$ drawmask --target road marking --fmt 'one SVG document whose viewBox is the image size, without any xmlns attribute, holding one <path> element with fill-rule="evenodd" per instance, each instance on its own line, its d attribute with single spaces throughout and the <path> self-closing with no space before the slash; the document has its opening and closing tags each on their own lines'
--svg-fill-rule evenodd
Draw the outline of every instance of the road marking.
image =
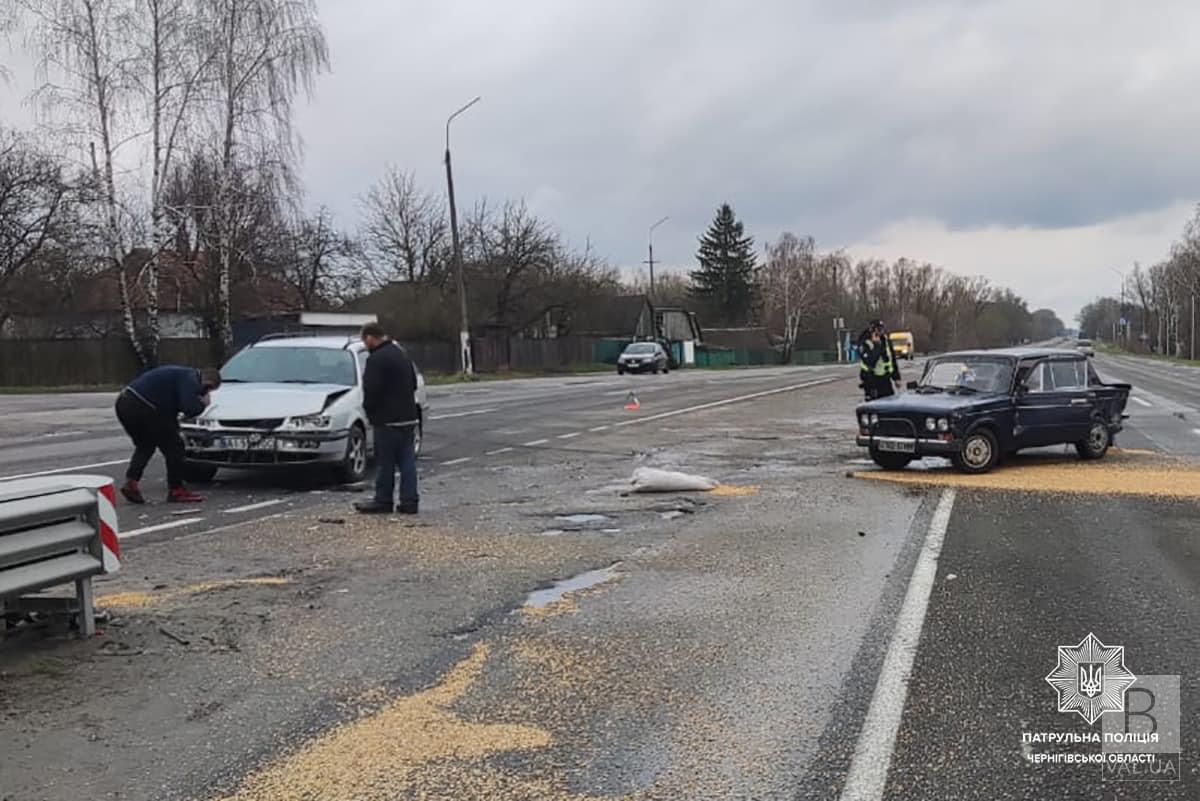
<svg viewBox="0 0 1200 801">
<path fill-rule="evenodd" d="M 512 447 L 505 447 L 488 452 L 484 455 L 493 456 L 511 452 L 515 449 Z"/>
<path fill-rule="evenodd" d="M 546 439 L 540 439 L 525 443 L 522 447 L 533 447 L 545 444 L 549 441 Z"/>
<path fill-rule="evenodd" d="M 560 435 L 559 434 L 558 438 L 564 440 L 572 439 L 577 437 L 581 435 L 581 432 L 574 432 L 566 434 Z"/>
<path fill-rule="evenodd" d="M 716 408 L 732 404 L 756 399 L 845 380 L 839 376 L 802 383 L 702 404 L 686 408 L 644 417 L 637 418 L 616 423 L 614 427 L 624 427 L 672 417 L 693 412 Z"/>
<path fill-rule="evenodd" d="M 588 430 L 593 433 L 597 433 L 605 431 L 611 427 L 608 425 L 602 425 L 592 428 Z"/>
<path fill-rule="evenodd" d="M 221 511 L 225 514 L 235 514 L 262 509 L 285 503 L 285 499 L 274 499 L 226 509 Z"/>
<path fill-rule="evenodd" d="M 164 531 L 191 525 L 201 522 L 206 518 L 200 517 L 193 517 L 150 526 L 130 531 L 119 532 L 119 540 L 125 540 L 160 531 Z"/>
<path fill-rule="evenodd" d="M 18 475 L 0 477 L 0 481 L 16 480 L 74 472 L 78 471 L 125 464 L 128 462 L 128 459 L 122 459 L 98 463 L 42 471 Z"/>
<path fill-rule="evenodd" d="M 464 463 L 470 461 L 472 457 L 464 457 L 460 458 L 441 462 L 441 466 L 452 466 Z"/>
<path fill-rule="evenodd" d="M 429 419 L 433 421 L 459 418 L 479 415 L 491 413 L 497 411 L 496 407 L 486 409 L 471 411 L 431 416 Z"/>
<path fill-rule="evenodd" d="M 1153 407 L 1151 403 L 1137 396 L 1130 395 L 1130 398 L 1137 403 L 1143 406 L 1148 408 Z"/>
<path fill-rule="evenodd" d="M 956 496 L 954 489 L 948 489 L 941 496 L 912 576 L 861 732 L 840 801 L 878 801 L 882 798 L 898 729 L 905 704 L 908 684 L 932 590 L 936 577 L 937 564 L 948 527 Z"/>
</svg>

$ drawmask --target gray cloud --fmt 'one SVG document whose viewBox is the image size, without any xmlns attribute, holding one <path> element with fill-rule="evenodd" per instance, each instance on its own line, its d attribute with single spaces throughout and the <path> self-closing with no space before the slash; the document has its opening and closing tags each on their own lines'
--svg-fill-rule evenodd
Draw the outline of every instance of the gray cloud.
<svg viewBox="0 0 1200 801">
<path fill-rule="evenodd" d="M 1001 1 L 903 0 L 700 2 L 693 0 L 528 0 L 507 4 L 454 0 L 425 4 L 375 0 L 324 0 L 320 10 L 330 38 L 334 66 L 299 122 L 307 144 L 306 178 L 312 204 L 327 203 L 348 224 L 356 217 L 355 201 L 389 162 L 414 171 L 425 186 L 440 190 L 444 119 L 449 112 L 478 93 L 485 100 L 454 125 L 456 175 L 463 198 L 521 196 L 577 243 L 587 238 L 615 263 L 632 267 L 643 258 L 647 225 L 667 213 L 673 220 L 656 233 L 656 253 L 679 266 L 690 264 L 697 237 L 720 201 L 731 201 L 761 242 L 790 227 L 830 246 L 895 239 L 896 226 L 912 220 L 935 221 L 952 233 L 988 228 L 989 247 L 1005 247 L 995 230 L 1083 229 L 1177 206 L 1191 198 L 1200 179 L 1200 162 L 1191 156 L 1200 128 L 1200 109 L 1191 98 L 1200 72 L 1200 52 L 1190 39 L 1200 27 L 1200 5 L 1190 2 L 1129 3 L 1122 0 Z M 956 245 L 954 270 L 988 274 L 1002 284 L 1010 274 Z"/>
</svg>

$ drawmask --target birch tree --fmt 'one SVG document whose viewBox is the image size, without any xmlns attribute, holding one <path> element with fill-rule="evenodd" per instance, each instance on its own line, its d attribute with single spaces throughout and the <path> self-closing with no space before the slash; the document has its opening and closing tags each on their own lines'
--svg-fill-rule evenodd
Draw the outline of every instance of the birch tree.
<svg viewBox="0 0 1200 801">
<path fill-rule="evenodd" d="M 810 237 L 800 238 L 786 231 L 774 242 L 766 246 L 766 263 L 760 275 L 764 308 L 768 322 L 776 320 L 782 333 L 785 359 L 789 360 L 803 323 L 813 314 L 824 300 L 817 269 L 819 261 L 814 240 Z"/>
<path fill-rule="evenodd" d="M 232 348 L 231 286 L 238 221 L 236 211 L 236 172 L 253 159 L 263 176 L 287 183 L 298 156 L 299 144 L 292 127 L 293 103 L 299 92 L 311 93 L 316 76 L 329 65 L 327 44 L 316 16 L 315 0 L 203 0 L 209 20 L 215 85 L 211 101 L 217 126 L 214 139 L 219 169 L 214 213 L 217 235 L 217 276 L 220 342 L 224 350 Z"/>
</svg>

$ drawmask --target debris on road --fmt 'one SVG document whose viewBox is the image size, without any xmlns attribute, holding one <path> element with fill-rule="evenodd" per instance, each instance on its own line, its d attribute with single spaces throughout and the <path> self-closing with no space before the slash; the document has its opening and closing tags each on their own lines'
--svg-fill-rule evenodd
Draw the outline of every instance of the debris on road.
<svg viewBox="0 0 1200 801">
<path fill-rule="evenodd" d="M 191 644 L 189 640 L 173 632 L 165 627 L 166 626 L 158 626 L 158 631 L 163 635 L 183 646 L 186 647 Z"/>
<path fill-rule="evenodd" d="M 563 515 L 557 516 L 555 519 L 571 525 L 584 526 L 608 522 L 613 518 L 606 515 L 590 513 L 577 513 L 579 514 Z"/>
<path fill-rule="evenodd" d="M 636 469 L 631 480 L 633 493 L 708 492 L 717 489 L 719 483 L 707 477 L 653 468 L 644 467 Z"/>
</svg>

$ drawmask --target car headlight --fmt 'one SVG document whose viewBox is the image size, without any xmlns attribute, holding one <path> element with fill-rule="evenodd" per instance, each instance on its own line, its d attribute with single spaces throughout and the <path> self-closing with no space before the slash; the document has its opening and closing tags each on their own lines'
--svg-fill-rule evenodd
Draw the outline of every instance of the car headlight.
<svg viewBox="0 0 1200 801">
<path fill-rule="evenodd" d="M 860 414 L 859 419 L 860 425 L 863 427 L 867 427 L 869 424 L 869 418 L 867 414 Z"/>
<path fill-rule="evenodd" d="M 331 417 L 327 415 L 315 414 L 316 415 L 299 416 L 289 418 L 286 422 L 285 427 L 293 429 L 329 428 L 332 422 Z"/>
<path fill-rule="evenodd" d="M 210 429 L 216 427 L 217 423 L 216 419 L 204 418 L 186 418 L 181 421 L 181 425 Z"/>
<path fill-rule="evenodd" d="M 947 418 L 942 418 L 937 421 L 937 427 L 939 431 L 944 433 L 949 431 L 949 422 Z"/>
<path fill-rule="evenodd" d="M 932 432 L 936 430 L 937 426 L 937 422 L 933 417 L 928 417 L 925 421 L 925 426 L 928 431 Z"/>
<path fill-rule="evenodd" d="M 879 418 L 877 414 L 871 414 L 869 420 L 872 426 L 878 424 Z"/>
</svg>

